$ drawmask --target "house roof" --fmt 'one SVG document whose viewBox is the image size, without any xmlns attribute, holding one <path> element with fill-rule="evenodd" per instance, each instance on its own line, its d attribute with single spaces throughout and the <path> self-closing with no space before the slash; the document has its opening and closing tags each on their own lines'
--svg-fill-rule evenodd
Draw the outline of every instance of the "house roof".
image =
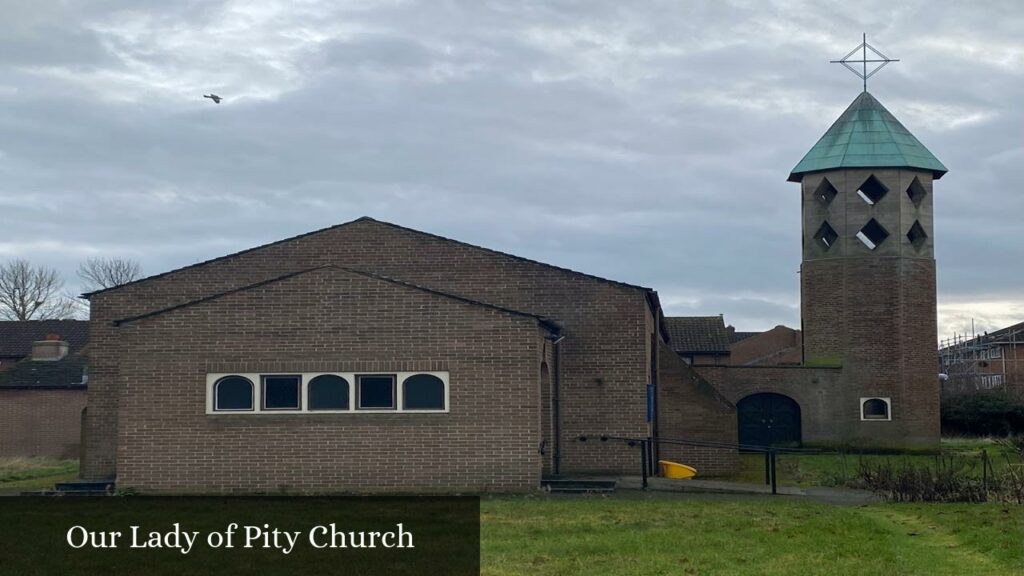
<svg viewBox="0 0 1024 576">
<path fill-rule="evenodd" d="M 94 295 L 116 290 L 166 276 L 181 271 L 228 259 L 237 256 L 258 250 L 362 222 L 370 222 L 413 233 L 423 236 L 507 257 L 511 259 L 552 269 L 618 286 L 650 292 L 655 292 L 650 288 L 613 280 L 549 264 L 488 248 L 433 234 L 364 216 L 355 220 L 312 231 L 243 250 L 136 280 L 116 286 L 82 294 L 85 299 Z"/>
<path fill-rule="evenodd" d="M 670 338 L 669 343 L 670 347 L 678 353 L 728 353 L 730 341 L 723 318 L 719 316 L 700 316 L 698 317 L 664 317 L 665 325 Z"/>
<path fill-rule="evenodd" d="M 87 387 L 85 382 L 86 358 L 80 355 L 72 355 L 56 361 L 38 361 L 26 360 L 19 362 L 7 371 L 0 373 L 0 389 L 83 389 Z"/>
<path fill-rule="evenodd" d="M 936 180 L 947 172 L 947 168 L 879 102 L 865 90 L 851 104 L 793 169 L 788 180 L 798 182 L 802 174 L 812 172 L 842 168 L 917 168 L 932 171 Z"/>
<path fill-rule="evenodd" d="M 517 261 L 531 264 L 577 276 L 587 278 L 612 285 L 644 292 L 649 308 L 655 315 L 661 318 L 661 306 L 658 293 L 651 288 L 613 280 L 542 262 L 480 246 L 375 219 L 367 216 L 363 216 L 354 220 L 301 234 L 186 266 L 136 280 L 116 286 L 82 294 L 82 297 L 88 299 L 94 295 L 116 290 L 167 276 L 182 271 L 229 259 L 241 255 L 295 240 L 363 222 L 373 223 L 431 238 L 505 257 Z M 658 326 L 663 337 L 667 340 L 668 336 L 663 323 L 659 321 Z"/>
<path fill-rule="evenodd" d="M 28 321 L 0 321 L 0 357 L 26 357 L 31 354 L 33 342 L 43 340 L 50 334 L 56 334 L 69 343 L 69 354 L 74 354 L 81 350 L 88 342 L 88 321 L 76 320 L 32 320 Z"/>
<path fill-rule="evenodd" d="M 735 331 L 730 333 L 730 343 L 733 344 L 751 337 L 762 333 L 760 332 L 743 332 Z"/>
<path fill-rule="evenodd" d="M 336 270 L 351 273 L 468 304 L 498 311 L 512 315 L 526 317 L 534 319 L 555 335 L 561 332 L 561 326 L 555 321 L 545 317 L 483 302 L 421 286 L 392 278 L 354 269 L 336 265 L 323 265 L 283 275 L 245 286 L 211 295 L 183 303 L 130 317 L 114 320 L 113 325 L 118 326 L 211 301 L 236 293 L 242 292 L 276 283 L 305 274 L 321 270 Z"/>
</svg>

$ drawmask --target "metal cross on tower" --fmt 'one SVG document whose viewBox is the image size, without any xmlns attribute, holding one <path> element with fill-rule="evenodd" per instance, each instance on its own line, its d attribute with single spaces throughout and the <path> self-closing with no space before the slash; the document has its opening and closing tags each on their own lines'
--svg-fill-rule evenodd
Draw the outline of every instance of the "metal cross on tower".
<svg viewBox="0 0 1024 576">
<path fill-rule="evenodd" d="M 863 36 L 861 44 L 852 50 L 840 60 L 832 60 L 831 63 L 840 63 L 863 80 L 863 88 L 866 92 L 867 80 L 890 62 L 899 62 L 899 59 L 890 59 L 875 48 L 866 42 L 866 32 Z M 858 51 L 862 52 L 862 60 L 849 60 Z M 870 73 L 866 70 L 869 63 L 873 64 L 877 64 Z M 868 49 L 878 58 L 872 59 L 868 59 Z M 860 70 L 850 64 L 863 64 Z"/>
</svg>

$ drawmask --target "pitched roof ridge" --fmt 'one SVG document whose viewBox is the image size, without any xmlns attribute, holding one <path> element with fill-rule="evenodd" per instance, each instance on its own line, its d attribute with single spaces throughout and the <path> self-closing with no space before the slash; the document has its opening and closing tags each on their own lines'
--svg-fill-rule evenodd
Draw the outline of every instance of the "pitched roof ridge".
<svg viewBox="0 0 1024 576">
<path fill-rule="evenodd" d="M 238 251 L 155 274 L 119 285 L 83 293 L 80 297 L 87 299 L 94 295 L 113 291 L 125 287 L 130 286 L 165 277 L 178 272 L 199 267 L 273 246 L 331 230 L 362 221 L 375 221 L 366 215 L 356 219 L 307 232 L 293 236 L 248 248 Z"/>
<path fill-rule="evenodd" d="M 354 220 L 326 227 L 242 250 L 135 280 L 121 285 L 85 293 L 80 296 L 87 299 L 94 295 L 141 283 L 160 278 L 182 271 L 202 266 L 258 250 L 351 225 L 360 222 L 371 222 L 397 229 L 495 254 L 521 261 L 572 274 L 585 277 L 626 288 L 635 289 L 650 292 L 654 292 L 653 288 L 618 281 L 550 264 L 489 248 L 411 228 L 367 216 L 363 216 Z"/>
<path fill-rule="evenodd" d="M 293 278 L 308 273 L 320 270 L 330 269 L 339 270 L 390 283 L 478 306 L 495 310 L 514 315 L 533 318 L 550 330 L 556 333 L 561 330 L 561 326 L 555 320 L 539 315 L 509 308 L 426 287 L 398 279 L 335 264 L 325 264 L 292 272 L 244 286 L 235 288 L 156 310 L 133 316 L 114 320 L 113 324 L 117 326 L 167 313 L 180 309 L 190 307 L 221 298 L 233 294 L 246 291 Z"/>
</svg>

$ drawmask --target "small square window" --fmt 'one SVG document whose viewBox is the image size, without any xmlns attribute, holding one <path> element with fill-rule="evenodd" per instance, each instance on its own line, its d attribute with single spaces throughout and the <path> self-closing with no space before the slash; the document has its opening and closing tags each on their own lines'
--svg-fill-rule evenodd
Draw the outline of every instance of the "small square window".
<svg viewBox="0 0 1024 576">
<path fill-rule="evenodd" d="M 927 192 L 917 176 L 916 175 L 906 191 L 908 197 L 915 207 L 920 207 L 921 203 L 927 194 Z"/>
<path fill-rule="evenodd" d="M 396 408 L 395 395 L 395 387 L 396 378 L 392 375 L 359 375 L 358 379 L 357 394 L 358 392 L 357 405 L 358 409 L 369 409 L 388 410 Z"/>
<path fill-rule="evenodd" d="M 889 398 L 861 398 L 861 420 L 881 420 L 886 421 L 891 420 L 890 407 L 890 402 Z"/>
<path fill-rule="evenodd" d="M 872 217 L 868 222 L 857 234 L 856 236 L 865 246 L 871 250 L 875 250 L 889 235 L 888 231 Z"/>
<path fill-rule="evenodd" d="M 814 193 L 815 197 L 822 206 L 827 208 L 839 193 L 826 176 L 816 189 Z"/>
<path fill-rule="evenodd" d="M 297 375 L 289 375 L 287 376 L 264 376 L 262 380 L 263 385 L 262 404 L 263 410 L 297 410 L 301 409 L 300 398 L 301 377 Z"/>
<path fill-rule="evenodd" d="M 872 174 L 861 184 L 856 193 L 867 203 L 872 206 L 878 203 L 888 193 L 888 188 L 878 179 Z"/>
<path fill-rule="evenodd" d="M 813 237 L 816 242 L 817 243 L 826 250 L 828 250 L 835 244 L 839 237 L 838 233 L 825 220 L 819 228 Z"/>
</svg>

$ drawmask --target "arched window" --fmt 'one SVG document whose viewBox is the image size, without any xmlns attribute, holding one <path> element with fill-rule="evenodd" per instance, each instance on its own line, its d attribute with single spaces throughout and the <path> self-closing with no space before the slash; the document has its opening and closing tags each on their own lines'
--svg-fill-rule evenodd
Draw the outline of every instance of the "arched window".
<svg viewBox="0 0 1024 576">
<path fill-rule="evenodd" d="M 217 381 L 214 386 L 214 409 L 218 411 L 253 411 L 253 402 L 254 386 L 252 382 L 246 378 L 239 376 L 227 376 Z"/>
<path fill-rule="evenodd" d="M 862 420 L 891 420 L 889 398 L 865 398 L 861 400 L 862 404 Z"/>
<path fill-rule="evenodd" d="M 403 410 L 445 410 L 445 384 L 439 377 L 429 374 L 418 374 L 406 378 L 403 383 Z"/>
<path fill-rule="evenodd" d="M 349 406 L 349 382 L 340 376 L 332 375 L 319 375 L 308 382 L 308 410 L 347 410 Z"/>
</svg>

